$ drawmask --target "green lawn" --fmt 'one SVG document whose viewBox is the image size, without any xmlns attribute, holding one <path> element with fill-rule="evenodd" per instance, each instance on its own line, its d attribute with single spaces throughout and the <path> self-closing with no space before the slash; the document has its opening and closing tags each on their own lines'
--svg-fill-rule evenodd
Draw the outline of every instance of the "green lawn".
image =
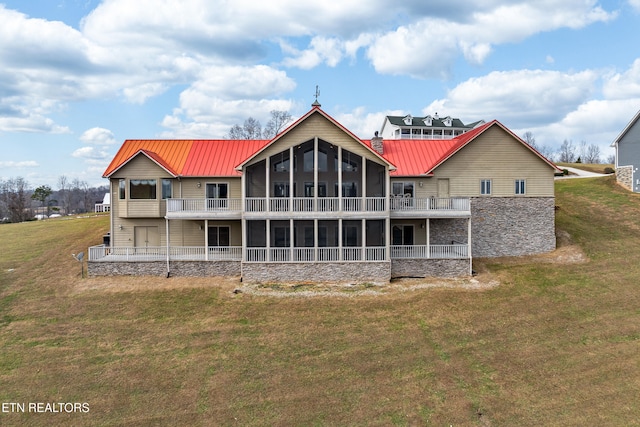
<svg viewBox="0 0 640 427">
<path fill-rule="evenodd" d="M 558 257 L 477 260 L 475 268 L 501 285 L 485 290 L 435 288 L 346 297 L 272 297 L 230 292 L 239 284 L 212 285 L 206 279 L 162 278 L 80 278 L 80 265 L 70 256 L 100 241 L 109 224 L 106 216 L 54 220 L 0 226 L 0 402 L 88 402 L 89 413 L 0 413 L 0 425 L 236 425 L 240 426 L 407 425 L 463 426 L 640 425 L 640 239 L 640 198 L 619 188 L 610 177 L 556 182 L 557 224 L 562 245 L 558 253 L 584 253 L 588 262 L 557 262 Z"/>
</svg>

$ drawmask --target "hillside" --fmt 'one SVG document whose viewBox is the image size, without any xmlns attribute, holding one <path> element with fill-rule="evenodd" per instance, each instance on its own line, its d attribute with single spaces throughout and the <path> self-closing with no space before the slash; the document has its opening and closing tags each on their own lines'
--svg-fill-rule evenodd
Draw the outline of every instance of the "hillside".
<svg viewBox="0 0 640 427">
<path fill-rule="evenodd" d="M 557 224 L 560 246 L 556 253 L 538 257 L 476 260 L 480 281 L 492 281 L 499 285 L 482 289 L 413 287 L 411 291 L 355 293 L 349 297 L 274 297 L 233 292 L 236 282 L 178 278 L 80 278 L 80 265 L 70 256 L 100 242 L 109 225 L 107 215 L 0 225 L 0 402 L 87 402 L 89 412 L 61 413 L 0 412 L 0 425 L 327 425 L 634 425 L 640 417 L 640 370 L 638 364 L 640 326 L 640 198 L 619 188 L 612 177 L 592 179 L 564 180 L 556 183 Z"/>
</svg>

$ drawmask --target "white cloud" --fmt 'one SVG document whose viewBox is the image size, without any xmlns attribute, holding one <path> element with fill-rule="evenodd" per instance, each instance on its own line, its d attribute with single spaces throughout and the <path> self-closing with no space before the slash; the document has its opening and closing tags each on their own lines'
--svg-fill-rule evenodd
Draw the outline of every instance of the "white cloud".
<svg viewBox="0 0 640 427">
<path fill-rule="evenodd" d="M 535 126 L 544 122 L 553 122 L 563 117 L 588 99 L 592 94 L 594 84 L 599 75 L 591 71 L 569 74 L 553 71 L 531 70 L 521 70 L 508 72 L 494 72 L 482 77 L 469 79 L 448 92 L 446 99 L 436 100 L 424 109 L 425 114 L 437 112 L 441 115 L 450 115 L 459 117 L 466 122 L 497 119 L 510 126 L 519 127 Z"/>
<path fill-rule="evenodd" d="M 85 131 L 80 137 L 79 139 L 85 143 L 89 144 L 102 145 L 112 145 L 117 143 L 114 137 L 113 132 L 107 129 L 99 127 L 95 127 Z"/>
<path fill-rule="evenodd" d="M 447 78 L 454 60 L 461 52 L 467 61 L 473 64 L 482 64 L 491 51 L 494 45 L 517 42 L 536 34 L 561 28 L 580 28 L 595 22 L 605 22 L 614 19 L 617 14 L 606 12 L 593 1 L 574 0 L 550 4 L 545 0 L 536 2 L 511 3 L 484 10 L 469 11 L 467 20 L 457 22 L 445 19 L 426 16 L 400 26 L 379 36 L 368 49 L 367 55 L 378 72 L 389 74 L 404 74 L 424 78 Z"/>
<path fill-rule="evenodd" d="M 100 149 L 100 150 L 95 147 L 89 146 L 85 146 L 87 147 L 82 147 L 76 150 L 72 153 L 72 157 L 84 159 L 88 161 L 103 161 L 107 159 L 111 158 L 111 154 L 105 150 Z"/>
<path fill-rule="evenodd" d="M 37 167 L 40 165 L 35 161 L 0 161 L 0 167 L 7 168 L 30 168 Z"/>
<path fill-rule="evenodd" d="M 628 2 L 636 11 L 640 12 L 640 0 L 629 0 Z"/>
<path fill-rule="evenodd" d="M 623 73 L 616 73 L 610 76 L 603 86 L 603 94 L 610 99 L 626 99 L 630 97 L 640 97 L 640 59 L 636 59 L 630 68 Z"/>
</svg>

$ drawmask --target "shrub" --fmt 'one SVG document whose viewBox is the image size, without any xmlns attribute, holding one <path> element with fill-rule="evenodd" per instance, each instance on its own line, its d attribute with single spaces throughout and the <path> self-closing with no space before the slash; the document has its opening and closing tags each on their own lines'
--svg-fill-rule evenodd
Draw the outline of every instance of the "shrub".
<svg viewBox="0 0 640 427">
<path fill-rule="evenodd" d="M 607 174 L 611 174 L 615 173 L 615 170 L 614 169 L 610 167 L 607 167 L 604 169 L 604 173 Z"/>
</svg>

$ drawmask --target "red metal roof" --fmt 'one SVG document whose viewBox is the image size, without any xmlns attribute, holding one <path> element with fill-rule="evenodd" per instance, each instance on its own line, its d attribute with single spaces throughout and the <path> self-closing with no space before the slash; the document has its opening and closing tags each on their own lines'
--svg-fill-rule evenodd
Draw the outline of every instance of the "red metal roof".
<svg viewBox="0 0 640 427">
<path fill-rule="evenodd" d="M 103 177 L 108 177 L 142 152 L 175 176 L 238 176 L 239 172 L 235 170 L 235 167 L 270 141 L 266 140 L 126 140 L 104 173 Z"/>
<path fill-rule="evenodd" d="M 175 176 L 218 177 L 240 176 L 238 167 L 289 131 L 291 127 L 272 140 L 126 140 L 104 173 L 103 177 L 109 177 L 136 156 L 142 153 Z M 380 157 L 390 164 L 392 176 L 415 176 L 432 174 L 433 170 L 490 127 L 496 125 L 508 132 L 552 167 L 558 169 L 555 165 L 498 122 L 494 120 L 452 139 L 442 140 L 384 140 L 384 154 Z M 356 140 L 371 148 L 371 141 L 359 139 L 349 132 Z M 316 109 L 333 122 L 340 125 L 325 113 Z"/>
</svg>

